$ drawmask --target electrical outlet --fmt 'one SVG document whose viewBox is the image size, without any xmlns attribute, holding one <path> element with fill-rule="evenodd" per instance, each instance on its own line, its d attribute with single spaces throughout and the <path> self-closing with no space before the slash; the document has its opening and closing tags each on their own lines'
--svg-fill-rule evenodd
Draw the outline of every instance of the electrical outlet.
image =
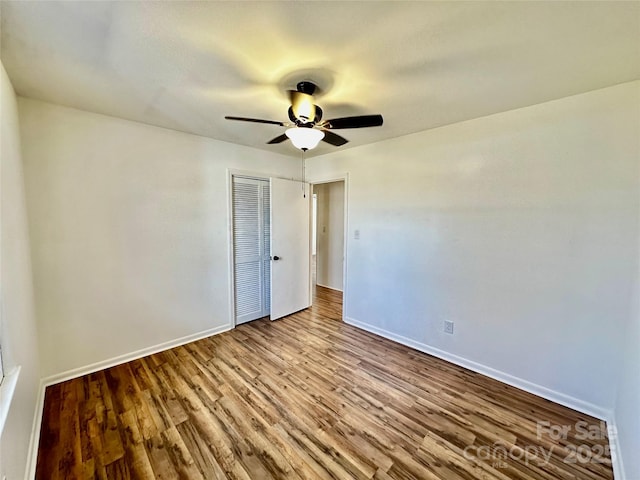
<svg viewBox="0 0 640 480">
<path fill-rule="evenodd" d="M 454 332 L 454 322 L 446 320 L 444 322 L 444 332 L 448 334 L 453 334 Z"/>
</svg>

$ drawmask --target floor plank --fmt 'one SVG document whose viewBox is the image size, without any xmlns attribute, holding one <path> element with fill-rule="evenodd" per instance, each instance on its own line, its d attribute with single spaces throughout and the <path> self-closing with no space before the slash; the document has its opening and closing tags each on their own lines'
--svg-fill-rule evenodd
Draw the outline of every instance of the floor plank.
<svg viewBox="0 0 640 480">
<path fill-rule="evenodd" d="M 264 319 L 242 325 L 231 331 L 46 388 L 36 479 L 332 479 L 552 480 L 561 479 L 609 480 L 613 478 L 605 426 L 601 438 L 580 438 L 577 421 L 594 428 L 600 421 L 538 397 L 342 323 L 342 293 L 317 286 L 312 308 L 274 322 Z M 548 432 L 539 436 L 538 422 L 572 427 L 565 438 L 553 438 Z"/>
</svg>

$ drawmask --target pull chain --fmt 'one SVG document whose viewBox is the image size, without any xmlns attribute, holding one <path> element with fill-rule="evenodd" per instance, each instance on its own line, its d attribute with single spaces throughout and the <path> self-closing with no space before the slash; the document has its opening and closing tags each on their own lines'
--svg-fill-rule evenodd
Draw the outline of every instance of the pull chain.
<svg viewBox="0 0 640 480">
<path fill-rule="evenodd" d="M 306 198 L 305 183 L 305 172 L 306 174 L 305 167 L 306 169 L 305 160 L 305 153 L 306 149 L 302 149 L 302 157 L 301 155 L 302 163 L 302 186 L 303 198 Z"/>
</svg>

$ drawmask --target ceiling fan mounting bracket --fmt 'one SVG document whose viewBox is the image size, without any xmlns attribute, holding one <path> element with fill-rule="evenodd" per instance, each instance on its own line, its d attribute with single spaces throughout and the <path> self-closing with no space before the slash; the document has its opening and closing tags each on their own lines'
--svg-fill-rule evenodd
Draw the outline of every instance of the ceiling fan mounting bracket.
<svg viewBox="0 0 640 480">
<path fill-rule="evenodd" d="M 307 81 L 300 81 L 302 82 L 298 82 L 296 87 L 298 92 L 304 93 L 309 95 L 313 95 L 315 92 L 317 87 L 314 83 Z"/>
</svg>

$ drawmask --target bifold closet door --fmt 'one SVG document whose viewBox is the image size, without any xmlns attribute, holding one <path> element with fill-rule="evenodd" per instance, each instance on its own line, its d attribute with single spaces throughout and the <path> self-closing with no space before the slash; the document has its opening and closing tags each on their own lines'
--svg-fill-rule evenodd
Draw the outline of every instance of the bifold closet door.
<svg viewBox="0 0 640 480">
<path fill-rule="evenodd" d="M 270 186 L 268 181 L 234 176 L 232 196 L 233 204 L 234 273 L 235 279 L 235 304 L 236 324 L 240 324 L 269 315 L 270 311 Z"/>
</svg>

